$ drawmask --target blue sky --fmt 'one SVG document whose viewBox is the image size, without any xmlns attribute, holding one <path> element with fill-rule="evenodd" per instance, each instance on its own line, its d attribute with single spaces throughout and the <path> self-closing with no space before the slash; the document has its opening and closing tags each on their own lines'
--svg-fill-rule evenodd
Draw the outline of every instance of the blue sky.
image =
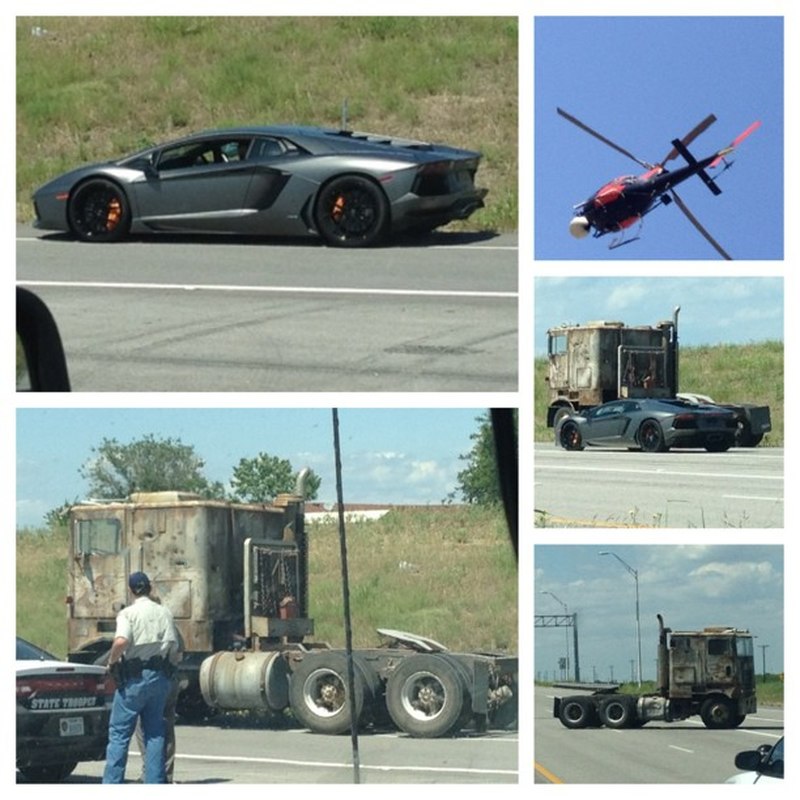
<svg viewBox="0 0 800 800">
<path fill-rule="evenodd" d="M 653 325 L 662 320 L 671 319 L 674 306 L 680 305 L 679 334 L 681 345 L 686 347 L 720 343 L 737 344 L 784 339 L 784 286 L 782 278 L 722 277 L 718 278 L 698 277 L 601 277 L 597 278 L 566 277 L 562 278 L 536 278 L 534 284 L 534 347 L 536 356 L 547 355 L 546 330 L 564 323 L 584 323 L 594 320 L 618 320 L 630 325 Z"/>
<path fill-rule="evenodd" d="M 662 613 L 666 626 L 676 630 L 694 630 L 713 625 L 727 625 L 748 629 L 754 634 L 758 673 L 762 669 L 760 645 L 769 645 L 765 651 L 767 671 L 778 672 L 784 669 L 784 584 L 783 547 L 776 545 L 620 545 L 600 542 L 596 545 L 539 545 L 535 547 L 535 614 L 564 614 L 563 603 L 570 614 L 577 611 L 581 680 L 609 680 L 612 664 L 615 679 L 631 679 L 631 660 L 637 660 L 634 578 L 614 556 L 599 556 L 600 551 L 614 552 L 638 573 L 643 678 L 654 679 L 658 625 L 655 614 Z M 551 680 L 566 646 L 564 628 L 536 628 L 534 634 L 536 675 L 548 672 Z M 570 664 L 574 658 L 570 628 Z"/>
<path fill-rule="evenodd" d="M 741 144 L 733 167 L 720 178 L 721 195 L 714 197 L 698 178 L 679 186 L 680 196 L 703 225 L 734 259 L 779 259 L 783 256 L 784 160 L 783 19 L 777 17 L 536 17 L 534 23 L 535 254 L 537 259 L 719 259 L 718 255 L 674 205 L 656 210 L 645 219 L 641 240 L 612 251 L 607 248 L 610 238 L 575 240 L 567 233 L 573 207 L 610 180 L 621 175 L 642 173 L 642 168 L 556 114 L 558 106 L 646 162 L 657 163 L 667 155 L 673 138 L 681 138 L 711 112 L 718 120 L 689 146 L 696 158 L 708 156 L 727 145 L 757 119 L 763 126 Z"/>
<path fill-rule="evenodd" d="M 206 462 L 204 473 L 208 479 L 227 483 L 238 460 L 263 452 L 288 459 L 296 470 L 307 465 L 323 478 L 318 499 L 324 502 L 336 501 L 331 409 L 166 409 L 148 408 L 32 409 L 17 410 L 17 526 L 41 526 L 43 514 L 65 502 L 86 497 L 87 487 L 78 470 L 92 455 L 91 448 L 109 437 L 124 443 L 152 434 L 159 438 L 173 437 L 192 447 Z M 456 485 L 456 475 L 465 465 L 458 457 L 471 451 L 470 435 L 478 429 L 477 419 L 486 409 L 339 409 L 345 502 L 438 504 Z"/>
</svg>

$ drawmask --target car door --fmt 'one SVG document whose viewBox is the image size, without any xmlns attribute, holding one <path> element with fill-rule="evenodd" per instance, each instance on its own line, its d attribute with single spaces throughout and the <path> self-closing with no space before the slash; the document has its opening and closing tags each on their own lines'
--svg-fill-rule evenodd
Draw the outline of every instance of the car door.
<svg viewBox="0 0 800 800">
<path fill-rule="evenodd" d="M 254 170 L 254 163 L 247 158 L 251 137 L 226 136 L 190 141 L 167 146 L 154 154 L 151 166 L 134 186 L 141 221 L 157 230 L 187 230 L 233 232 L 239 230 L 244 203 Z"/>
<path fill-rule="evenodd" d="M 596 408 L 592 413 L 590 419 L 590 440 L 598 444 L 613 445 L 620 441 L 629 421 L 625 413 L 628 403 L 622 401 L 614 403 L 610 403 Z"/>
</svg>

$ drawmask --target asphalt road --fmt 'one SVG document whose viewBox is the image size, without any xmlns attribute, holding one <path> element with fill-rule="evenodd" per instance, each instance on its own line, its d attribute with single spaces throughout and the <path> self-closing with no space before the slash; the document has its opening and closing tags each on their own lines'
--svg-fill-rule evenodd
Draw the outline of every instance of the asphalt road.
<svg viewBox="0 0 800 800">
<path fill-rule="evenodd" d="M 394 246 L 364 250 L 329 249 L 316 243 L 258 239 L 142 237 L 115 245 L 83 244 L 60 235 L 43 235 L 26 226 L 17 227 L 17 283 L 34 291 L 48 304 L 60 328 L 74 391 L 517 391 L 518 265 L 516 236 L 435 233 L 420 242 L 399 242 Z"/>
<path fill-rule="evenodd" d="M 602 450 L 566 451 L 550 443 L 537 443 L 534 452 L 534 503 L 538 520 L 548 525 L 607 526 L 632 524 L 658 527 L 721 528 L 777 528 L 783 526 L 784 452 L 782 448 L 753 448 L 733 449 L 725 453 L 677 450 L 653 454 L 623 450 Z"/>
<path fill-rule="evenodd" d="M 698 718 L 674 723 L 651 722 L 641 729 L 612 730 L 604 728 L 568 729 L 552 716 L 552 699 L 556 692 L 553 688 L 536 686 L 535 693 L 534 744 L 535 748 L 535 783 L 692 783 L 719 784 L 738 771 L 734 768 L 734 757 L 739 751 L 755 749 L 762 744 L 774 744 L 783 734 L 784 716 L 782 708 L 763 708 L 749 717 L 739 729 L 717 731 L 706 729 Z M 562 696 L 574 692 L 559 690 Z"/>
<path fill-rule="evenodd" d="M 192 784 L 301 783 L 347 784 L 355 782 L 351 736 L 325 736 L 300 730 L 224 729 L 213 726 L 177 726 L 176 730 L 177 752 L 175 770 L 175 782 Z M 434 740 L 413 739 L 398 733 L 364 734 L 358 740 L 359 783 L 418 784 L 517 783 L 517 734 L 509 732 L 490 732 L 486 734 Z M 100 783 L 104 762 L 82 762 L 65 783 Z M 141 759 L 134 746 L 131 751 L 126 777 L 128 782 L 137 781 L 141 770 Z"/>
</svg>

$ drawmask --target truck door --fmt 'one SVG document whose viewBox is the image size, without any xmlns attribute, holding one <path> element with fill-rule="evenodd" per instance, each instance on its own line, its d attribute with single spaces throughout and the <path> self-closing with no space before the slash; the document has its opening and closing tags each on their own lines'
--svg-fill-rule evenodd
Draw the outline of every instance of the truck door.
<svg viewBox="0 0 800 800">
<path fill-rule="evenodd" d="M 112 509 L 101 508 L 82 510 L 79 516 L 73 516 L 71 533 L 69 574 L 70 594 L 70 616 L 75 620 L 99 620 L 95 623 L 77 626 L 82 632 L 75 635 L 86 641 L 69 641 L 71 651 L 105 633 L 110 636 L 114 632 L 113 622 L 121 606 L 127 599 L 127 577 L 129 573 L 129 553 L 125 536 L 125 508 Z M 109 625 L 100 620 L 111 620 L 111 630 L 104 630 Z"/>
<path fill-rule="evenodd" d="M 734 641 L 732 637 L 712 637 L 707 639 L 707 654 L 706 667 L 707 673 L 706 682 L 709 687 L 723 687 L 733 685 L 738 676 L 735 650 L 733 646 Z"/>
</svg>

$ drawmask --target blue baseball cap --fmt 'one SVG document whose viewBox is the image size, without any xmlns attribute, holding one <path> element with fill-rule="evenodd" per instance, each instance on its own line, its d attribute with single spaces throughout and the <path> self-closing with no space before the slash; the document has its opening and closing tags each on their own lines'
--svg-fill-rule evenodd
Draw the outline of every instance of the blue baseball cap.
<svg viewBox="0 0 800 800">
<path fill-rule="evenodd" d="M 141 595 L 150 591 L 151 585 L 149 578 L 144 572 L 139 571 L 132 573 L 129 577 L 128 584 L 131 591 L 136 595 Z"/>
</svg>

